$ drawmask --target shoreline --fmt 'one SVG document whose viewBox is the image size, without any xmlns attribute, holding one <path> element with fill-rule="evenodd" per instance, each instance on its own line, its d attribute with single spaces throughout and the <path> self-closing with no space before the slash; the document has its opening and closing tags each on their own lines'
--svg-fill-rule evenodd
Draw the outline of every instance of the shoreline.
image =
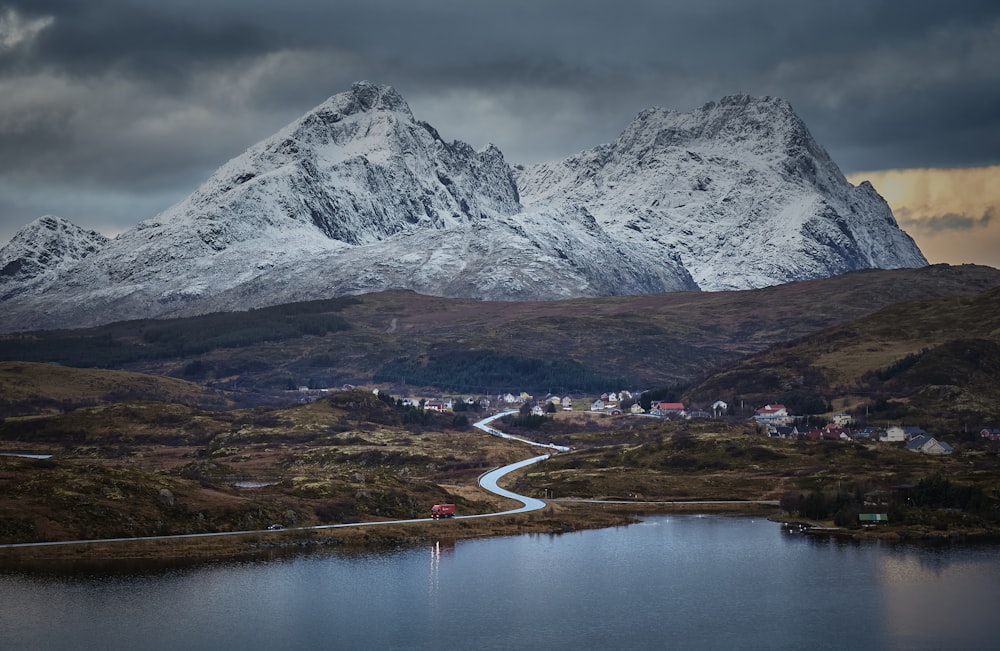
<svg viewBox="0 0 1000 651">
<path fill-rule="evenodd" d="M 180 561 L 187 565 L 228 560 L 264 558 L 277 552 L 293 554 L 318 549 L 369 550 L 435 542 L 452 543 L 462 540 L 531 534 L 555 535 L 577 531 L 629 525 L 638 522 L 641 516 L 674 513 L 712 513 L 742 515 L 773 515 L 774 508 L 751 503 L 742 508 L 730 502 L 713 507 L 709 503 L 688 504 L 679 502 L 671 504 L 603 503 L 546 504 L 545 508 L 534 512 L 497 516 L 493 518 L 453 519 L 404 523 L 387 522 L 379 526 L 363 523 L 353 526 L 319 529 L 293 529 L 226 534 L 196 538 L 128 539 L 0 548 L 0 562 L 5 570 L 15 568 L 24 569 L 52 563 L 107 564 L 134 562 L 168 563 Z"/>
<path fill-rule="evenodd" d="M 112 573 L 144 566 L 149 568 L 184 567 L 228 561 L 264 561 L 322 551 L 328 552 L 359 553 L 436 543 L 449 545 L 460 541 L 520 535 L 554 535 L 635 524 L 644 516 L 679 514 L 693 515 L 704 514 L 763 517 L 779 525 L 803 524 L 800 520 L 784 517 L 771 505 L 752 502 L 623 502 L 581 501 L 548 502 L 542 510 L 487 518 L 453 519 L 380 524 L 362 523 L 333 528 L 226 533 L 198 538 L 126 539 L 46 545 L 0 548 L 0 563 L 4 571 L 49 572 L 73 572 L 89 569 Z M 937 531 L 922 527 L 873 528 L 860 530 L 809 525 L 799 532 L 814 539 L 824 538 L 846 543 L 869 543 L 931 545 L 935 546 L 1000 543 L 1000 532 L 984 529 Z"/>
</svg>

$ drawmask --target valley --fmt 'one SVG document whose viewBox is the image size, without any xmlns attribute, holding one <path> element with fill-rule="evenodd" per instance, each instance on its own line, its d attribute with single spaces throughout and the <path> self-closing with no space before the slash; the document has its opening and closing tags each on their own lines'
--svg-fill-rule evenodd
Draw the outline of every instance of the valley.
<svg viewBox="0 0 1000 651">
<path fill-rule="evenodd" d="M 978 437 L 978 427 L 996 427 L 994 359 L 999 272 L 985 267 L 937 267 L 866 272 L 751 291 L 653 295 L 553 302 L 489 303 L 394 292 L 180 320 L 125 322 L 94 329 L 4 335 L 0 341 L 4 356 L 25 359 L 0 362 L 0 452 L 47 454 L 45 459 L 0 456 L 0 541 L 15 542 L 226 531 L 421 517 L 434 502 L 450 501 L 465 513 L 503 510 L 503 505 L 475 486 L 480 473 L 532 455 L 525 445 L 484 435 L 469 424 L 486 413 L 479 404 L 440 413 L 421 408 L 416 398 L 486 398 L 496 410 L 498 393 L 529 390 L 574 395 L 573 409 L 525 421 L 506 419 L 497 427 L 530 439 L 574 448 L 512 478 L 512 491 L 549 500 L 545 510 L 488 523 L 454 522 L 435 532 L 462 537 L 533 531 L 564 531 L 626 522 L 633 513 L 679 509 L 699 500 L 778 500 L 783 506 L 773 515 L 841 526 L 847 536 L 881 535 L 901 539 L 979 539 L 996 535 L 1000 501 L 1000 461 L 995 444 Z M 774 439 L 741 412 L 715 419 L 676 420 L 589 412 L 590 399 L 629 377 L 643 378 L 651 394 L 706 410 L 713 400 L 741 397 L 754 407 L 809 393 L 872 424 L 919 424 L 954 447 L 954 455 L 920 455 L 893 443 Z M 130 555 L 247 554 L 276 545 L 401 544 L 428 535 L 425 526 L 310 537 L 281 531 L 225 544 L 131 547 Z M 888 513 L 891 525 L 874 531 L 857 526 L 865 509 Z M 388 367 L 411 374 L 406 383 L 378 377 Z M 620 507 L 587 505 L 580 498 L 625 501 Z M 980 342 L 978 355 L 953 354 L 974 340 Z"/>
</svg>

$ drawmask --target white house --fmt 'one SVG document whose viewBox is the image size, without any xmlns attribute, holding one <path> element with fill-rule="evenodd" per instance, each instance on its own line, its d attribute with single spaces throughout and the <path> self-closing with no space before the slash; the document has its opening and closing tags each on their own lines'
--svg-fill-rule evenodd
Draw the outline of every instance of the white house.
<svg viewBox="0 0 1000 651">
<path fill-rule="evenodd" d="M 787 408 L 782 404 L 768 404 L 756 410 L 753 418 L 758 422 L 767 425 L 777 426 L 790 424 L 795 419 L 788 414 Z"/>
<path fill-rule="evenodd" d="M 907 426 L 901 426 L 895 425 L 886 429 L 884 434 L 881 436 L 880 441 L 887 442 L 903 442 L 925 434 L 927 433 L 919 427 Z"/>
<path fill-rule="evenodd" d="M 833 421 L 835 425 L 841 426 L 845 426 L 853 423 L 853 417 L 846 413 L 841 412 L 833 415 Z"/>
<path fill-rule="evenodd" d="M 887 442 L 904 442 L 906 439 L 906 432 L 901 426 L 895 425 L 887 428 L 880 438 L 880 441 Z"/>
</svg>

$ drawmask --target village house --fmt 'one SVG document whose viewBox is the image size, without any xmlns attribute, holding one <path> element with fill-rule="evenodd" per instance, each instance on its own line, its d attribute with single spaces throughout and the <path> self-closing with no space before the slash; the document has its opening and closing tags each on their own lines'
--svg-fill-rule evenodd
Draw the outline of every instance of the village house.
<svg viewBox="0 0 1000 651">
<path fill-rule="evenodd" d="M 451 399 L 445 400 L 427 400 L 424 404 L 424 409 L 427 410 L 440 412 L 451 411 L 453 407 L 453 403 Z"/>
<path fill-rule="evenodd" d="M 768 429 L 768 435 L 775 438 L 792 439 L 798 439 L 800 432 L 793 426 L 778 426 Z"/>
<path fill-rule="evenodd" d="M 531 410 L 531 415 L 536 416 L 544 416 L 546 412 L 544 407 L 540 404 L 535 404 Z"/>
<path fill-rule="evenodd" d="M 567 411 L 571 411 L 573 407 L 573 403 L 572 398 L 568 396 L 564 396 L 561 400 L 561 405 L 563 410 Z"/>
<path fill-rule="evenodd" d="M 884 430 L 876 427 L 867 427 L 854 433 L 854 439 L 860 441 L 879 441 L 884 434 Z"/>
<path fill-rule="evenodd" d="M 948 444 L 938 440 L 931 436 L 926 434 L 922 434 L 911 439 L 905 446 L 907 450 L 935 455 L 945 455 L 953 453 L 953 448 Z"/>
<path fill-rule="evenodd" d="M 794 421 L 794 417 L 789 415 L 786 407 L 782 404 L 768 404 L 756 410 L 755 411 L 754 418 L 758 423 L 775 426 L 784 425 L 789 425 Z"/>
<path fill-rule="evenodd" d="M 921 428 L 912 426 L 902 426 L 894 425 L 886 429 L 883 435 L 879 440 L 883 442 L 902 442 L 907 441 L 917 436 L 924 435 L 927 433 Z"/>
<path fill-rule="evenodd" d="M 656 416 L 663 418 L 682 418 L 686 415 L 683 403 L 667 402 L 656 402 L 651 404 L 650 414 Z"/>
<path fill-rule="evenodd" d="M 606 403 L 601 399 L 596 399 L 591 404 L 591 411 L 596 412 L 601 412 L 605 411 L 606 407 Z"/>
<path fill-rule="evenodd" d="M 853 423 L 853 417 L 849 414 L 843 412 L 839 412 L 834 414 L 832 418 L 834 424 L 840 426 L 844 426 L 849 425 Z"/>
<path fill-rule="evenodd" d="M 821 435 L 824 440 L 833 440 L 848 441 L 852 439 L 850 430 L 834 423 L 829 423 L 822 428 Z"/>
<path fill-rule="evenodd" d="M 992 441 L 1000 441 L 1000 429 L 994 428 L 983 428 L 980 432 L 980 437 L 987 440 Z"/>
<path fill-rule="evenodd" d="M 662 413 L 669 415 L 683 415 L 685 408 L 684 404 L 679 402 L 659 402 L 655 405 Z"/>
</svg>

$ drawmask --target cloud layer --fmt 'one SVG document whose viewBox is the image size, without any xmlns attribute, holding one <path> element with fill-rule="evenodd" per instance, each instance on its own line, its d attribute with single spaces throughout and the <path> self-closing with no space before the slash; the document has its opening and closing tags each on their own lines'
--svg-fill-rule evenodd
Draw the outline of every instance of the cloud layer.
<svg viewBox="0 0 1000 651">
<path fill-rule="evenodd" d="M 931 263 L 974 263 L 1000 267 L 1000 220 L 997 216 L 1000 205 L 1000 166 L 976 168 L 891 170 L 875 172 L 862 172 L 847 177 L 854 184 L 868 179 L 890 205 L 900 226 L 912 236 Z"/>
<path fill-rule="evenodd" d="M 418 117 L 435 125 L 445 138 L 466 140 L 478 148 L 493 141 L 513 163 L 560 158 L 614 138 L 635 114 L 651 105 L 686 110 L 728 94 L 778 95 L 788 99 L 844 170 L 992 165 L 1000 161 L 1000 5 L 990 0 L 946 4 L 934 1 L 851 0 L 822 4 L 780 0 L 704 0 L 697 2 L 563 0 L 474 3 L 451 0 L 234 1 L 70 0 L 0 0 L 0 241 L 42 213 L 58 213 L 82 225 L 111 233 L 152 215 L 193 190 L 217 166 L 354 81 L 364 79 L 396 85 Z"/>
</svg>

